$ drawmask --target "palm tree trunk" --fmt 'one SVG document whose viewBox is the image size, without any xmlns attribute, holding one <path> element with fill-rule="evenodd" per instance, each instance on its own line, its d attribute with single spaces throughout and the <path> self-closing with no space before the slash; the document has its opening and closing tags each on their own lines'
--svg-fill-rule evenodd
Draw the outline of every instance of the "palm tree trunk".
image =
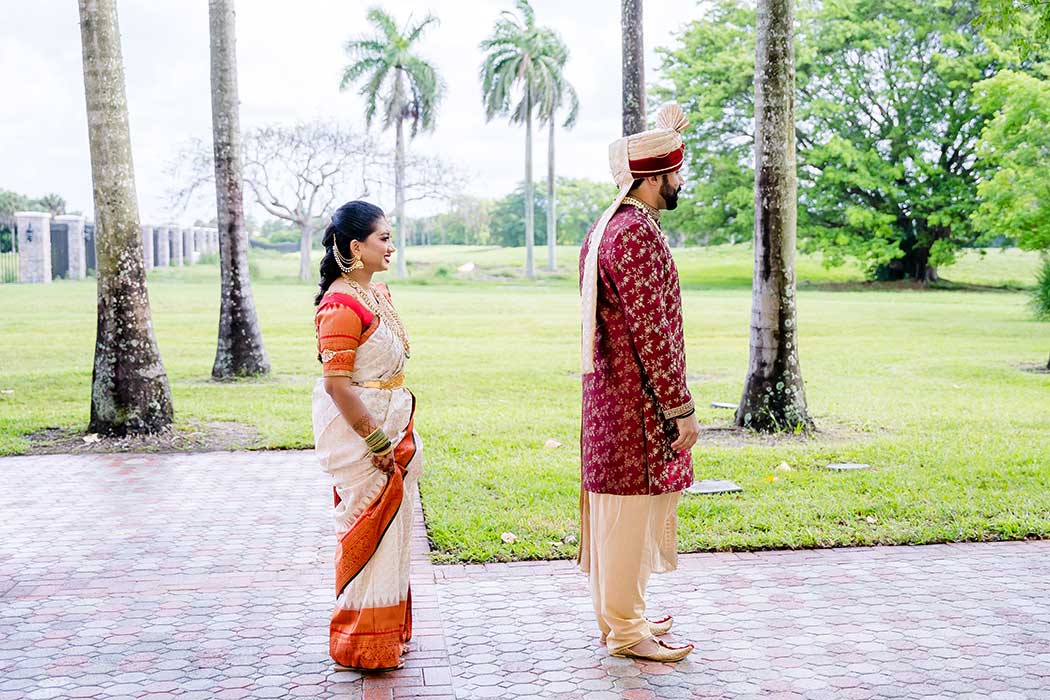
<svg viewBox="0 0 1050 700">
<path fill-rule="evenodd" d="M 623 135 L 626 136 L 644 131 L 646 127 L 646 117 L 642 4 L 644 0 L 621 0 L 622 53 L 622 116 Z"/>
<path fill-rule="evenodd" d="M 399 114 L 396 124 L 395 177 L 395 214 L 397 235 L 396 237 L 398 250 L 397 265 L 397 276 L 402 279 L 407 277 L 405 208 L 404 193 L 405 147 L 403 117 Z"/>
<path fill-rule="evenodd" d="M 532 157 L 532 98 L 531 91 L 526 86 L 526 149 L 525 172 L 525 233 L 526 255 L 526 276 L 530 279 L 534 279 L 535 275 L 534 264 L 534 191 Z"/>
<path fill-rule="evenodd" d="M 234 0 L 209 0 L 213 134 L 221 281 L 221 296 L 218 340 L 212 375 L 213 379 L 227 379 L 237 376 L 263 375 L 269 372 L 270 366 L 263 342 L 250 282 L 242 187 L 242 166 L 238 87 L 236 65 L 236 38 Z"/>
<path fill-rule="evenodd" d="M 89 431 L 109 435 L 156 432 L 169 426 L 174 420 L 170 389 L 153 330 L 141 241 L 116 0 L 79 0 L 84 81 L 96 224 L 97 324 L 93 369 Z"/>
<path fill-rule="evenodd" d="M 549 271 L 554 272 L 556 268 L 556 259 L 557 239 L 555 161 L 555 122 L 552 115 L 549 125 L 548 155 L 547 212 L 548 267 Z"/>
<path fill-rule="evenodd" d="M 796 290 L 794 266 L 796 237 L 797 195 L 794 115 L 794 91 L 793 0 L 758 0 L 758 11 L 755 80 L 756 131 L 754 266 L 749 368 L 741 401 L 736 414 L 737 425 L 765 432 L 813 428 L 813 421 L 808 412 L 797 353 Z"/>
</svg>

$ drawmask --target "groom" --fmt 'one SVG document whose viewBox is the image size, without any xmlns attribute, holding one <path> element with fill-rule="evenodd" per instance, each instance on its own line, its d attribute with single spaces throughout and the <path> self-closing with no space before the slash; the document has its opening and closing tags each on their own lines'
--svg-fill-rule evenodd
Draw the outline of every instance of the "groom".
<svg viewBox="0 0 1050 700">
<path fill-rule="evenodd" d="M 676 507 L 681 491 L 692 483 L 691 449 L 700 431 L 686 380 L 681 298 L 677 271 L 660 225 L 660 210 L 675 209 L 683 181 L 679 173 L 685 156 L 681 132 L 689 125 L 679 107 L 670 103 L 659 110 L 656 129 L 616 140 L 610 147 L 610 168 L 620 193 L 592 229 L 581 251 L 581 281 L 583 341 L 582 463 L 580 569 L 589 575 L 593 604 L 602 639 L 614 656 L 676 662 L 689 655 L 694 646 L 672 647 L 655 638 L 671 630 L 672 619 L 646 620 L 644 596 L 649 574 L 676 569 Z"/>
</svg>

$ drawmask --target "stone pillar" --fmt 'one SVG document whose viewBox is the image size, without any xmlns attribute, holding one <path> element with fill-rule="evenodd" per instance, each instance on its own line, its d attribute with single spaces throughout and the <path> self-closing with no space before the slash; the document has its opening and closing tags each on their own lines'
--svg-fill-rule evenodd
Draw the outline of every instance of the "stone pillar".
<svg viewBox="0 0 1050 700">
<path fill-rule="evenodd" d="M 204 244 L 202 232 L 204 230 L 200 227 L 194 227 L 190 230 L 192 231 L 193 247 L 196 259 L 199 260 L 202 256 L 206 255 L 204 248 Z"/>
<path fill-rule="evenodd" d="M 51 238 L 50 234 L 51 214 L 42 212 L 15 212 L 18 239 L 19 261 L 19 280 L 23 283 L 52 283 L 51 266 Z"/>
<path fill-rule="evenodd" d="M 180 230 L 181 240 L 183 248 L 183 256 L 184 264 L 189 265 L 194 264 L 196 261 L 194 255 L 192 229 L 190 228 L 182 228 Z"/>
<path fill-rule="evenodd" d="M 169 267 L 171 263 L 170 248 L 170 228 L 166 226 L 156 227 L 156 266 L 160 268 Z"/>
<path fill-rule="evenodd" d="M 218 230 L 215 228 L 208 228 L 211 245 L 211 252 L 218 255 L 219 249 Z"/>
<path fill-rule="evenodd" d="M 67 279 L 86 279 L 87 267 L 85 240 L 85 217 L 80 215 L 60 215 L 55 218 L 55 222 L 67 224 L 68 262 L 68 272 Z"/>
<path fill-rule="evenodd" d="M 153 233 L 154 227 L 151 225 L 144 224 L 140 226 L 143 249 L 143 254 L 145 269 L 149 270 L 153 268 L 154 254 L 154 235 Z"/>
<path fill-rule="evenodd" d="M 171 246 L 171 262 L 172 266 L 183 266 L 183 242 L 180 228 L 175 226 L 170 226 Z"/>
</svg>

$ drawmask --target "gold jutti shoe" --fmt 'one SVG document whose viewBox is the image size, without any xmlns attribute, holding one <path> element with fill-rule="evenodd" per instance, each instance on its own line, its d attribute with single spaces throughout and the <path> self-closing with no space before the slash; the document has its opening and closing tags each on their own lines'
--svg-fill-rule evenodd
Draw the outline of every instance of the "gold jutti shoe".
<svg viewBox="0 0 1050 700">
<path fill-rule="evenodd" d="M 671 629 L 673 625 L 673 618 L 669 615 L 657 621 L 647 620 L 649 631 L 652 636 L 661 636 L 667 634 Z M 604 633 L 600 636 L 600 642 L 604 645 L 608 639 Z"/>
<path fill-rule="evenodd" d="M 612 656 L 665 663 L 673 663 L 678 662 L 686 658 L 694 650 L 694 645 L 690 644 L 680 647 L 671 647 L 662 641 L 657 639 L 652 639 L 658 646 L 656 651 L 646 654 L 636 652 L 630 647 L 611 653 Z"/>
</svg>

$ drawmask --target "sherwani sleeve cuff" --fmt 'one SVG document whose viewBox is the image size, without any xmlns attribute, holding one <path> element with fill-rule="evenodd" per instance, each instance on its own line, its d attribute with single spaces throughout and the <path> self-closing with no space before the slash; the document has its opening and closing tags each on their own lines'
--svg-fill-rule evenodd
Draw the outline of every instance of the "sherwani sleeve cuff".
<svg viewBox="0 0 1050 700">
<path fill-rule="evenodd" d="M 686 403 L 676 407 L 670 408 L 663 408 L 663 413 L 666 419 L 671 420 L 687 416 L 695 412 L 695 404 L 694 400 L 690 399 Z"/>
</svg>

